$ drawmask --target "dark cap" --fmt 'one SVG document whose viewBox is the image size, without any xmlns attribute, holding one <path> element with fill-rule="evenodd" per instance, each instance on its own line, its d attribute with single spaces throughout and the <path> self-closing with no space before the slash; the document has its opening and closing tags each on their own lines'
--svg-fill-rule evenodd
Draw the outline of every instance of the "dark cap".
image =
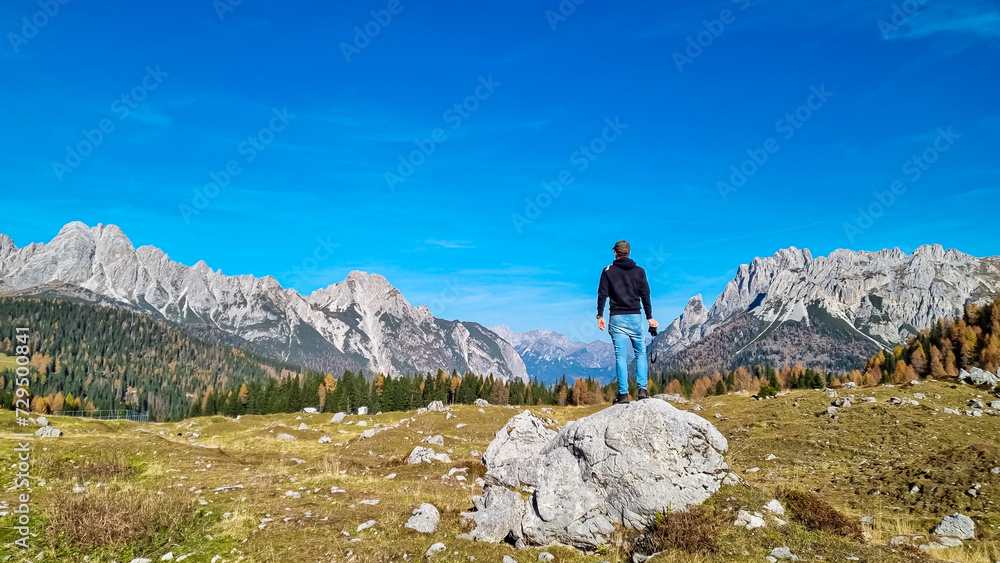
<svg viewBox="0 0 1000 563">
<path fill-rule="evenodd" d="M 613 249 L 617 254 L 622 255 L 630 255 L 630 246 L 628 242 L 624 240 L 619 240 L 614 245 Z"/>
</svg>

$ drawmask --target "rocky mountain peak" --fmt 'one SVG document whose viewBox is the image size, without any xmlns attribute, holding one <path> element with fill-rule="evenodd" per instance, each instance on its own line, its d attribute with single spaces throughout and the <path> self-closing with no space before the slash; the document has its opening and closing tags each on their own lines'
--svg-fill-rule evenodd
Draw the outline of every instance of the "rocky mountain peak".
<svg viewBox="0 0 1000 563">
<path fill-rule="evenodd" d="M 805 268 L 813 260 L 813 257 L 809 249 L 799 249 L 794 246 L 779 250 L 771 257 L 770 261 L 780 268 L 792 270 Z M 767 258 L 755 258 L 754 261 L 767 261 Z"/>
<path fill-rule="evenodd" d="M 57 234 L 56 238 L 72 236 L 88 236 L 91 232 L 91 227 L 80 221 L 73 221 L 63 226 Z M 99 228 L 103 225 L 99 224 L 97 228 Z"/>
<path fill-rule="evenodd" d="M 684 310 L 684 315 L 697 315 L 701 311 L 707 311 L 706 307 L 705 307 L 702 294 L 697 294 L 689 300 Z"/>
<path fill-rule="evenodd" d="M 364 312 L 366 316 L 377 317 L 385 313 L 400 317 L 409 317 L 424 323 L 433 322 L 434 317 L 427 307 L 413 307 L 397 288 L 390 284 L 384 276 L 360 271 L 352 271 L 345 280 L 314 292 L 308 299 L 310 303 L 321 308 L 333 310 L 345 310 L 353 306 Z"/>
<path fill-rule="evenodd" d="M 502 338 L 510 344 L 514 345 L 515 334 L 509 326 L 502 325 L 493 326 L 488 328 Z"/>
<path fill-rule="evenodd" d="M 11 238 L 4 234 L 0 234 L 0 262 L 9 255 L 19 249 L 17 247 Z"/>
</svg>

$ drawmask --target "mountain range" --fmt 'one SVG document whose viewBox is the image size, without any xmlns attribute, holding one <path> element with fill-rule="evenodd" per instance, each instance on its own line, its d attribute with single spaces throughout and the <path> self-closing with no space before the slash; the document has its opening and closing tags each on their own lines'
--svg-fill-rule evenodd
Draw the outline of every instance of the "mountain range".
<svg viewBox="0 0 1000 563">
<path fill-rule="evenodd" d="M 615 353 L 612 343 L 598 340 L 588 343 L 574 341 L 561 333 L 552 330 L 538 329 L 522 332 L 513 332 L 508 326 L 495 326 L 490 329 L 512 345 L 524 361 L 529 376 L 548 384 L 558 382 L 564 375 L 570 383 L 575 377 L 594 378 L 604 384 L 615 377 Z"/>
<path fill-rule="evenodd" d="M 682 314 L 655 338 L 649 351 L 659 370 L 707 372 L 758 363 L 776 366 L 800 363 L 807 366 L 843 371 L 863 368 L 866 359 L 880 350 L 902 345 L 922 328 L 931 326 L 938 318 L 959 316 L 968 303 L 983 304 L 1000 295 L 1000 257 L 981 258 L 929 244 L 908 255 L 898 249 L 867 252 L 837 250 L 826 257 L 813 258 L 809 250 L 785 248 L 771 257 L 758 258 L 741 266 L 709 310 L 699 294 L 690 300 Z"/>
<path fill-rule="evenodd" d="M 117 225 L 88 226 L 78 221 L 65 225 L 49 244 L 33 243 L 19 249 L 8 236 L 0 235 L 0 296 L 58 296 L 106 303 L 140 311 L 177 325 L 196 335 L 335 374 L 345 369 L 364 369 L 371 375 L 378 373 L 398 375 L 443 370 L 493 375 L 503 379 L 527 379 L 526 367 L 514 348 L 495 333 L 474 322 L 452 321 L 436 318 L 426 306 L 414 307 L 383 276 L 354 271 L 345 280 L 305 296 L 283 287 L 272 277 L 228 276 L 211 269 L 203 260 L 190 267 L 171 261 L 166 253 L 154 246 L 135 247 Z"/>
</svg>

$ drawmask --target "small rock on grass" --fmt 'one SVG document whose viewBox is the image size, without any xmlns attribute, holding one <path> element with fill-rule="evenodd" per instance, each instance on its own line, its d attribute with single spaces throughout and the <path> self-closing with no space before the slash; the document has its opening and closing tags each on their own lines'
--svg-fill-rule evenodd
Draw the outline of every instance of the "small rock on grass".
<svg viewBox="0 0 1000 563">
<path fill-rule="evenodd" d="M 973 520 L 967 516 L 957 513 L 944 518 L 942 521 L 933 531 L 934 535 L 953 537 L 965 540 L 975 540 L 975 524 Z"/>
<path fill-rule="evenodd" d="M 434 436 L 430 436 L 423 439 L 420 443 L 425 443 L 442 447 L 444 446 L 444 439 L 442 435 L 436 435 Z"/>
<path fill-rule="evenodd" d="M 792 554 L 789 547 L 785 546 L 786 547 L 782 547 L 774 548 L 771 552 L 771 556 L 777 560 L 798 560 L 798 557 Z"/>
<path fill-rule="evenodd" d="M 754 513 L 752 514 L 744 510 L 740 510 L 736 521 L 734 525 L 737 527 L 744 527 L 750 530 L 766 527 L 766 524 L 762 515 L 758 513 Z"/>
<path fill-rule="evenodd" d="M 425 558 L 431 558 L 447 550 L 445 544 L 439 542 L 432 545 L 425 553 Z"/>
<path fill-rule="evenodd" d="M 405 525 L 405 527 L 424 534 L 434 533 L 440 521 L 440 514 L 436 507 L 430 504 L 426 503 L 413 510 L 412 515 Z"/>
<path fill-rule="evenodd" d="M 941 544 L 948 548 L 960 547 L 964 545 L 964 543 L 960 539 L 948 537 L 942 537 L 936 541 Z"/>
<path fill-rule="evenodd" d="M 545 563 L 551 563 L 555 561 L 555 557 L 550 553 L 546 552 L 543 552 L 538 555 L 538 561 Z"/>
<path fill-rule="evenodd" d="M 35 431 L 35 436 L 40 438 L 61 437 L 64 433 L 60 430 L 50 426 L 44 426 Z"/>
<path fill-rule="evenodd" d="M 358 526 L 356 532 L 360 532 L 376 525 L 377 522 L 374 520 L 370 520 L 364 523 L 363 523 Z"/>
</svg>

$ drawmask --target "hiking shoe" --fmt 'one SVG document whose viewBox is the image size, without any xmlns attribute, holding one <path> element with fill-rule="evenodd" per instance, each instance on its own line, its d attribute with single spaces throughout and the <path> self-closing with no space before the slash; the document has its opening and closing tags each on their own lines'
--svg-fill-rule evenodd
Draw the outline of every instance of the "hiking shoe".
<svg viewBox="0 0 1000 563">
<path fill-rule="evenodd" d="M 647 389 L 639 389 L 637 395 L 638 400 L 644 400 L 649 398 L 649 397 Z"/>
<path fill-rule="evenodd" d="M 616 399 L 613 403 L 613 405 L 625 404 L 629 404 L 629 395 L 627 394 L 618 394 Z"/>
</svg>

